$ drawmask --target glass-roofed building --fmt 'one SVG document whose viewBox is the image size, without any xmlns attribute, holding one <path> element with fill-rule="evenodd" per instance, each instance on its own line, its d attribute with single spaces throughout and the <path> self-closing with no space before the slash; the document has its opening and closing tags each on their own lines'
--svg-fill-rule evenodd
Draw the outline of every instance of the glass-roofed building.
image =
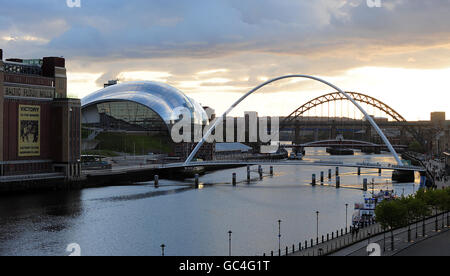
<svg viewBox="0 0 450 276">
<path fill-rule="evenodd" d="M 150 151 L 161 151 L 184 159 L 194 145 L 190 143 L 174 144 L 170 135 L 172 126 L 180 119 L 178 108 L 183 107 L 191 113 L 192 124 L 204 126 L 208 125 L 208 116 L 202 106 L 179 90 L 166 84 L 148 81 L 139 82 L 129 82 L 108 86 L 87 96 L 82 99 L 82 122 L 84 130 L 92 130 L 84 136 L 85 140 L 94 139 L 92 129 L 102 138 L 112 140 L 118 140 L 117 136 L 121 135 L 120 141 L 108 146 L 108 140 L 98 144 L 93 143 L 83 144 L 84 149 L 90 148 L 105 149 L 123 152 L 130 152 L 130 144 L 125 145 L 126 141 L 133 141 L 133 150 L 138 146 L 138 154 L 146 154 Z M 199 154 L 199 158 L 206 159 L 212 159 L 212 147 L 206 146 L 206 150 Z M 155 150 L 155 143 L 157 148 L 158 142 L 161 148 Z"/>
</svg>

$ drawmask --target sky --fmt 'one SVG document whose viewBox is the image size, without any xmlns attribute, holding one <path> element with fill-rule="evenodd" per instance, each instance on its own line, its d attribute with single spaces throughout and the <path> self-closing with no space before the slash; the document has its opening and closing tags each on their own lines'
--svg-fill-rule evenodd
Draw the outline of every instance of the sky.
<svg viewBox="0 0 450 276">
<path fill-rule="evenodd" d="M 450 119 L 450 84 L 450 0 L 205 0 L 79 0 L 79 7 L 67 4 L 76 0 L 0 0 L 0 46 L 4 51 L 4 57 L 35 58 L 46 56 L 65 56 L 68 73 L 68 92 L 71 97 L 81 98 L 99 89 L 110 79 L 117 79 L 121 81 L 148 80 L 167 83 L 179 89 L 205 106 L 211 106 L 220 114 L 243 94 L 266 80 L 288 74 L 305 74 L 317 76 L 331 82 L 344 90 L 364 93 L 383 101 L 409 120 L 429 120 L 431 111 L 445 111 Z M 261 115 L 285 116 L 313 98 L 333 91 L 327 87 L 309 80 L 292 79 L 275 83 L 253 95 L 241 105 L 236 114 L 245 110 L 258 111 Z"/>
</svg>

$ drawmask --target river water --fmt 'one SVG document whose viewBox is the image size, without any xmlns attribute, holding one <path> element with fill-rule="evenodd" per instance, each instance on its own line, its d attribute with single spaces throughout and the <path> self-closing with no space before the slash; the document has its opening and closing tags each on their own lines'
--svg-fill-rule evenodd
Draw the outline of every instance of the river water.
<svg viewBox="0 0 450 276">
<path fill-rule="evenodd" d="M 362 202 L 364 193 L 361 189 L 363 179 L 375 180 L 375 189 L 394 189 L 398 195 L 413 193 L 418 187 L 418 183 L 400 184 L 391 185 L 391 171 L 384 171 L 380 176 L 377 170 L 362 169 L 362 175 L 358 177 L 356 168 L 340 168 L 342 189 L 333 188 L 334 178 L 329 182 L 327 178 L 328 167 L 286 166 L 274 166 L 275 175 L 259 180 L 256 172 L 251 174 L 255 179 L 249 186 L 246 182 L 246 168 L 219 171 L 200 177 L 202 185 L 198 190 L 192 189 L 193 179 L 180 182 L 161 179 L 159 189 L 154 188 L 152 183 L 139 183 L 133 186 L 94 188 L 78 191 L 45 193 L 30 195 L 0 197 L 0 255 L 68 255 L 67 244 L 76 243 L 80 245 L 82 255 L 161 255 L 160 244 L 166 244 L 165 255 L 228 255 L 228 230 L 232 231 L 232 254 L 253 256 L 278 250 L 278 220 L 281 220 L 281 243 L 283 248 L 316 237 L 316 211 L 319 211 L 319 233 L 324 234 L 346 227 L 346 203 L 349 203 L 347 220 L 350 225 L 354 202 Z M 322 149 L 309 149 L 305 157 L 306 161 L 327 160 L 350 162 L 395 162 L 389 154 L 367 155 L 359 153 L 355 156 L 342 157 L 330 156 Z M 236 188 L 231 186 L 231 174 L 237 172 L 239 184 Z M 318 186 L 312 188 L 310 184 L 312 173 L 317 174 Z M 320 171 L 325 171 L 325 186 L 320 186 Z"/>
</svg>

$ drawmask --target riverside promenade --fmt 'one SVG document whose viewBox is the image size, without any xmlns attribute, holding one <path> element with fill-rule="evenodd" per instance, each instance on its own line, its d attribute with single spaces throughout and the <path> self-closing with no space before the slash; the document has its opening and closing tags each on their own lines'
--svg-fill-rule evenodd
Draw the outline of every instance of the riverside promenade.
<svg viewBox="0 0 450 276">
<path fill-rule="evenodd" d="M 368 238 L 374 235 L 377 235 L 383 232 L 383 230 L 379 224 L 374 224 L 367 227 L 359 229 L 358 233 L 351 233 L 349 229 L 345 230 L 339 230 L 333 233 L 329 234 L 323 236 L 323 243 L 322 240 L 322 235 L 317 241 L 317 237 L 309 241 L 305 241 L 305 243 L 301 244 L 301 250 L 297 250 L 289 251 L 281 252 L 286 256 L 325 256 L 335 252 L 338 250 L 357 244 L 361 242 L 367 242 Z"/>
<path fill-rule="evenodd" d="M 381 249 L 381 256 L 400 256 L 398 255 L 408 256 L 408 251 L 412 246 L 416 246 L 433 238 L 438 237 L 442 234 L 447 233 L 450 229 L 447 214 L 439 214 L 436 216 L 431 217 L 425 220 L 425 229 L 423 226 L 423 221 L 410 225 L 410 230 L 411 240 L 408 242 L 408 227 L 401 228 L 394 231 L 394 251 L 391 247 L 391 232 L 386 232 L 386 239 L 384 239 L 384 234 L 378 235 L 370 239 L 370 243 L 377 243 Z M 366 240 L 328 255 L 331 256 L 368 256 L 367 247 L 369 243 L 368 240 Z M 421 256 L 428 256 L 427 252 L 415 252 Z"/>
<path fill-rule="evenodd" d="M 445 164 L 441 162 L 434 160 L 430 160 L 425 162 L 425 164 L 428 170 L 432 172 L 435 182 L 437 189 L 440 189 L 450 187 L 450 177 L 446 175 L 445 166 Z"/>
<path fill-rule="evenodd" d="M 379 244 L 381 251 L 381 256 L 394 256 L 399 255 L 406 256 L 410 255 L 425 256 L 430 255 L 434 256 L 439 255 L 445 255 L 450 249 L 441 251 L 437 250 L 435 245 L 442 246 L 445 244 L 450 244 L 450 240 L 445 240 L 450 237 L 450 229 L 449 216 L 446 212 L 428 218 L 424 221 L 419 221 L 409 226 L 394 230 L 394 245 L 392 248 L 391 239 L 391 231 L 383 231 L 379 224 L 375 224 L 360 230 L 358 235 L 346 234 L 323 243 L 316 244 L 308 248 L 303 247 L 299 252 L 299 250 L 283 255 L 292 256 L 368 256 L 367 248 L 369 244 L 374 243 Z M 408 238 L 408 229 L 410 229 L 410 241 Z M 422 252 L 419 248 L 427 248 Z"/>
</svg>

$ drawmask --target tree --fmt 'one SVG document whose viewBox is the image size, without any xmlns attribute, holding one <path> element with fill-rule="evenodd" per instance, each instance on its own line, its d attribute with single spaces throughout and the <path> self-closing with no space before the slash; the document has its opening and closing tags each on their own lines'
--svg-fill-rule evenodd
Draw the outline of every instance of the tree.
<svg viewBox="0 0 450 276">
<path fill-rule="evenodd" d="M 420 153 L 424 153 L 427 151 L 423 149 L 425 148 L 420 144 L 420 143 L 415 140 L 414 141 L 410 143 L 408 150 L 414 152 Z"/>
<path fill-rule="evenodd" d="M 440 199 L 439 191 L 435 190 L 427 190 L 424 195 L 424 199 L 426 204 L 431 208 L 434 210 L 434 215 L 436 215 L 435 224 L 435 231 L 438 231 L 438 217 L 437 217 Z"/>
<path fill-rule="evenodd" d="M 450 189 L 446 189 L 444 190 L 437 190 L 433 191 L 436 195 L 435 194 L 436 200 L 435 198 L 436 202 L 437 208 L 442 211 L 449 211 L 450 209 Z"/>
<path fill-rule="evenodd" d="M 404 204 L 401 203 L 400 200 L 394 200 L 390 201 L 384 201 L 377 205 L 376 210 L 375 208 L 375 213 L 377 220 L 381 225 L 385 229 L 390 228 L 391 232 L 391 249 L 394 250 L 394 235 L 393 231 L 394 229 L 405 225 L 408 221 L 408 211 Z"/>
<path fill-rule="evenodd" d="M 410 196 L 406 198 L 401 198 L 403 199 L 399 202 L 404 205 L 407 210 L 408 230 L 408 241 L 411 241 L 411 223 L 416 222 L 416 239 L 418 236 L 418 226 L 417 224 L 419 219 L 421 219 L 429 215 L 429 209 L 428 207 L 422 199 L 412 196 Z"/>
</svg>

